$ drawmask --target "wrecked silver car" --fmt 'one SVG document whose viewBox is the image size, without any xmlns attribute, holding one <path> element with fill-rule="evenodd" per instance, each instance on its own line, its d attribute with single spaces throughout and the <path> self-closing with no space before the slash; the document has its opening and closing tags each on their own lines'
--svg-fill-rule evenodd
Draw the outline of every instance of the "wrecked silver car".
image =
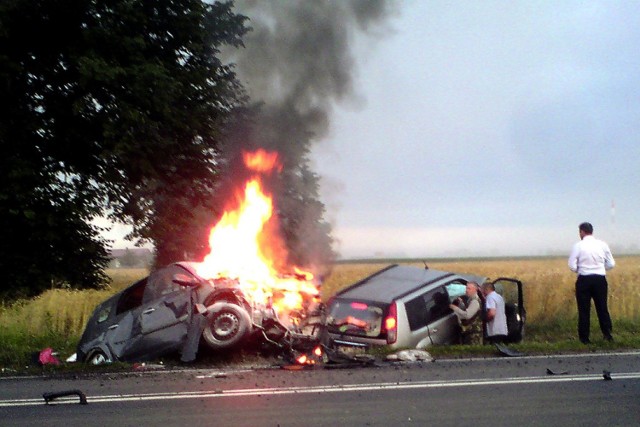
<svg viewBox="0 0 640 427">
<path fill-rule="evenodd" d="M 178 262 L 158 270 L 103 302 L 95 309 L 77 346 L 77 360 L 93 364 L 107 363 L 113 361 L 146 361 L 173 352 L 180 352 L 182 362 L 194 361 L 200 344 L 216 351 L 240 346 L 249 336 L 256 335 L 265 340 L 289 350 L 293 354 L 294 349 L 286 346 L 296 342 L 296 334 L 300 332 L 311 303 L 305 304 L 305 310 L 289 314 L 285 322 L 272 306 L 258 304 L 246 296 L 236 280 L 224 279 L 205 279 L 197 274 L 197 262 Z"/>
<path fill-rule="evenodd" d="M 464 297 L 467 281 L 484 283 L 487 278 L 404 265 L 391 265 L 340 291 L 328 302 L 326 326 L 330 336 L 337 346 L 344 346 L 345 350 L 359 347 L 384 346 L 395 349 L 408 348 L 423 348 L 433 345 L 459 343 L 460 331 L 457 318 L 449 306 L 460 297 Z M 522 284 L 518 279 L 500 278 L 493 281 L 496 291 L 504 298 L 508 332 L 507 342 L 518 342 L 523 338 L 526 315 L 524 305 Z"/>
</svg>

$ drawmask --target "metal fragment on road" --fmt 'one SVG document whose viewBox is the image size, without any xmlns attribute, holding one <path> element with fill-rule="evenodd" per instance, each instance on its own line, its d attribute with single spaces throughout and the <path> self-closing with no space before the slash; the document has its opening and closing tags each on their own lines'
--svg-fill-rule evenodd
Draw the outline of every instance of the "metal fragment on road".
<svg viewBox="0 0 640 427">
<path fill-rule="evenodd" d="M 80 390 L 74 389 L 75 390 L 70 390 L 57 392 L 53 392 L 43 393 L 43 397 L 47 405 L 52 401 L 58 398 L 76 395 L 79 397 L 79 403 L 83 405 L 88 404 L 85 394 Z"/>
<path fill-rule="evenodd" d="M 564 371 L 556 372 L 548 368 L 547 369 L 546 371 L 548 375 L 567 375 L 568 373 L 568 371 Z"/>
</svg>

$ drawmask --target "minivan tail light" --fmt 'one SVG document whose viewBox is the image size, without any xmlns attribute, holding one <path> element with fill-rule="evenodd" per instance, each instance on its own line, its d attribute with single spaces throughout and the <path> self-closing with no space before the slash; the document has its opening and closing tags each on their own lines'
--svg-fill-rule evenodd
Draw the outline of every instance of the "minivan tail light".
<svg viewBox="0 0 640 427">
<path fill-rule="evenodd" d="M 349 305 L 355 310 L 366 310 L 368 309 L 368 305 L 365 303 L 357 302 L 353 302 Z"/>
<path fill-rule="evenodd" d="M 392 344 L 396 342 L 397 338 L 397 306 L 395 302 L 390 305 L 387 317 L 385 319 L 384 323 L 387 334 L 387 343 Z"/>
</svg>

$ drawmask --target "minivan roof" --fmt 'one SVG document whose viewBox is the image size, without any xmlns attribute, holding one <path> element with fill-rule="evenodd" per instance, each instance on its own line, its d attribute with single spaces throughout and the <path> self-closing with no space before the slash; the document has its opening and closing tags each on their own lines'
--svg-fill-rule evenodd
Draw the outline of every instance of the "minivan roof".
<svg viewBox="0 0 640 427">
<path fill-rule="evenodd" d="M 426 285 L 437 281 L 448 276 L 453 276 L 453 273 L 404 265 L 391 265 L 350 286 L 337 294 L 338 296 L 343 298 L 358 299 L 389 303 L 410 293 Z"/>
</svg>

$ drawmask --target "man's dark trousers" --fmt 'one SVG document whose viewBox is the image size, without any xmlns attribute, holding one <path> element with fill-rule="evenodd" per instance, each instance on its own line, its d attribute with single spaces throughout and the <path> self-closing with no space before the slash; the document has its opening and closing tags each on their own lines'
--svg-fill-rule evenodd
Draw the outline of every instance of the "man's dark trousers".
<svg viewBox="0 0 640 427">
<path fill-rule="evenodd" d="M 607 300 L 608 284 L 605 275 L 579 275 L 576 282 L 576 298 L 578 310 L 578 331 L 579 339 L 584 342 L 589 342 L 590 326 L 590 321 L 591 299 L 593 299 L 601 330 L 605 339 L 611 339 L 612 325 L 607 305 Z"/>
</svg>

